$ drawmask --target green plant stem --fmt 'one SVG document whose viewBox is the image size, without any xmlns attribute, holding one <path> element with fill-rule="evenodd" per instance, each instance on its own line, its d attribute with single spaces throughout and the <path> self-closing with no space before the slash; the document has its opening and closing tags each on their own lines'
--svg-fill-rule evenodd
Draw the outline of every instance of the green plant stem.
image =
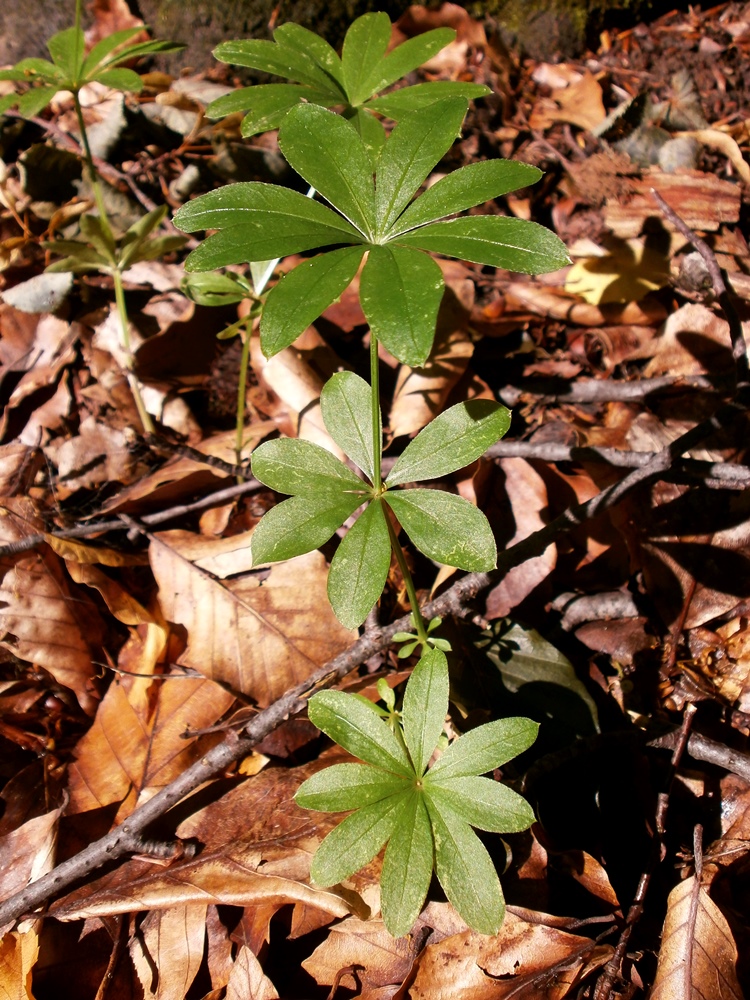
<svg viewBox="0 0 750 1000">
<path fill-rule="evenodd" d="M 381 462 L 382 458 L 382 432 L 380 420 L 378 340 L 371 329 L 370 336 L 370 382 L 372 410 L 374 476 L 373 485 L 378 494 L 383 491 Z M 427 646 L 427 631 L 420 609 L 413 580 L 401 545 L 394 529 L 389 508 L 384 511 L 392 548 L 400 568 L 406 589 L 418 638 L 425 649 Z"/>
<path fill-rule="evenodd" d="M 101 223 L 106 234 L 111 241 L 114 249 L 114 238 L 105 205 L 99 176 L 95 166 L 89 142 L 78 91 L 74 91 L 73 96 L 75 110 L 80 132 L 83 151 L 88 173 Z"/>
<path fill-rule="evenodd" d="M 380 424 L 379 387 L 379 373 L 378 340 L 371 330 L 370 337 L 370 375 L 373 439 L 373 486 L 379 494 L 382 489 L 382 471 L 381 467 L 382 451 L 382 432 Z"/>
<path fill-rule="evenodd" d="M 250 355 L 251 331 L 250 327 L 252 322 L 248 317 L 248 322 L 242 334 L 242 347 L 238 385 L 236 421 L 235 460 L 237 465 L 241 465 L 244 442 L 244 423 L 246 403 L 247 377 Z M 243 477 L 237 476 L 238 484 L 244 481 Z"/>
<path fill-rule="evenodd" d="M 401 545 L 397 537 L 390 515 L 390 510 L 385 510 L 386 518 L 392 549 L 396 557 L 406 587 L 407 595 L 412 611 L 412 615 L 418 638 L 424 649 L 427 649 L 428 639 L 426 627 L 421 613 L 414 583 Z"/>
<path fill-rule="evenodd" d="M 121 342 L 126 358 L 126 375 L 142 425 L 144 434 L 152 436 L 155 432 L 155 427 L 142 398 L 141 387 L 134 370 L 134 360 L 131 345 L 129 330 L 129 324 L 121 272 L 115 268 L 112 273 L 117 307 L 121 330 Z"/>
</svg>

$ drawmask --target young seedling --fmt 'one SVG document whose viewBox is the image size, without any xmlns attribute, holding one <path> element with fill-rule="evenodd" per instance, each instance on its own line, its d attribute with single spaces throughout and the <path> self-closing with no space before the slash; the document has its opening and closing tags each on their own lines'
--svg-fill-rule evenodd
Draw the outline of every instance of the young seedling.
<svg viewBox="0 0 750 1000">
<path fill-rule="evenodd" d="M 52 36 L 46 44 L 52 61 L 38 58 L 24 59 L 9 70 L 0 71 L 0 79 L 28 85 L 23 93 L 7 95 L 0 100 L 0 113 L 15 106 L 24 117 L 32 117 L 40 113 L 59 91 L 71 91 L 81 137 L 81 144 L 99 216 L 83 216 L 80 223 L 83 241 L 65 240 L 42 244 L 49 250 L 67 255 L 47 270 L 75 272 L 100 271 L 112 276 L 121 328 L 121 343 L 126 361 L 126 374 L 144 430 L 148 435 L 154 432 L 153 422 L 143 401 L 140 385 L 135 374 L 122 274 L 138 261 L 155 259 L 183 245 L 185 240 L 177 236 L 155 237 L 151 235 L 166 217 L 168 209 L 165 205 L 149 213 L 128 229 L 118 241 L 114 236 L 105 204 L 99 176 L 93 159 L 80 100 L 80 92 L 86 85 L 96 82 L 123 92 L 140 92 L 143 86 L 140 76 L 122 64 L 143 56 L 180 50 L 184 46 L 169 42 L 154 40 L 130 44 L 131 39 L 142 33 L 143 28 L 132 28 L 113 33 L 98 43 L 86 55 L 84 34 L 81 28 L 81 0 L 76 0 L 75 25 Z"/>
<path fill-rule="evenodd" d="M 310 876 L 318 885 L 329 886 L 341 882 L 370 861 L 388 841 L 381 874 L 381 909 L 385 925 L 394 938 L 409 933 L 424 903 L 434 869 L 450 901 L 469 926 L 484 934 L 495 934 L 503 921 L 505 906 L 500 881 L 487 850 L 471 828 L 502 833 L 525 831 L 534 821 L 533 810 L 522 797 L 504 785 L 482 775 L 525 751 L 536 740 L 537 724 L 524 718 L 504 719 L 475 728 L 454 742 L 428 767 L 442 733 L 448 706 L 448 667 L 444 652 L 433 648 L 423 655 L 406 685 L 401 716 L 394 731 L 355 695 L 334 691 L 318 692 L 310 702 L 309 718 L 320 729 L 364 763 L 337 764 L 320 771 L 302 784 L 295 796 L 297 804 L 309 809 L 334 812 L 356 810 L 324 838 L 313 859 Z"/>
</svg>

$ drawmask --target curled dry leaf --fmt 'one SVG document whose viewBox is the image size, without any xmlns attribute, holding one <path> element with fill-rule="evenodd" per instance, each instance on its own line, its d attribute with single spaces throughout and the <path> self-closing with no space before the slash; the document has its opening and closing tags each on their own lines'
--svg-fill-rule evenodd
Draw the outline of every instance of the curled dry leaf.
<svg viewBox="0 0 750 1000">
<path fill-rule="evenodd" d="M 60 560 L 46 547 L 33 553 L 0 559 L 2 582 L 0 586 L 0 645 L 25 661 L 43 666 L 61 685 L 73 690 L 83 710 L 93 715 L 97 704 L 93 686 L 94 670 L 89 642 L 102 635 L 103 627 L 99 614 L 84 592 L 78 592 L 66 577 Z M 35 512 L 28 500 L 6 500 L 0 510 L 0 540 L 6 544 L 22 538 L 36 529 Z"/>
<path fill-rule="evenodd" d="M 511 514 L 515 522 L 515 534 L 505 545 L 512 545 L 545 526 L 540 512 L 548 506 L 547 492 L 543 481 L 530 463 L 521 458 L 504 458 L 498 462 L 505 476 L 504 487 Z M 487 617 L 491 619 L 504 617 L 527 597 L 549 574 L 555 566 L 557 558 L 557 548 L 553 543 L 539 556 L 529 559 L 506 573 L 501 582 L 490 591 L 487 598 Z"/>
<path fill-rule="evenodd" d="M 194 668 L 207 678 L 225 683 L 263 705 L 269 704 L 349 645 L 353 634 L 338 623 L 325 596 L 327 574 L 324 556 L 317 551 L 274 566 L 263 583 L 256 573 L 244 573 L 223 582 L 199 570 L 181 555 L 184 546 L 191 543 L 191 555 L 195 554 L 196 537 L 185 531 L 159 533 L 151 547 L 151 563 L 159 586 L 159 598 L 165 618 L 186 628 L 187 646 L 177 663 Z M 236 557 L 241 566 L 246 557 L 247 539 L 237 540 Z"/>
<path fill-rule="evenodd" d="M 743 1000 L 736 973 L 737 949 L 726 919 L 696 878 L 692 876 L 676 886 L 669 895 L 667 912 L 662 933 L 662 942 L 651 1000 L 732 1000 Z"/>
<path fill-rule="evenodd" d="M 424 949 L 410 994 L 413 1000 L 499 1000 L 522 995 L 522 988 L 537 1000 L 560 1000 L 569 995 L 583 971 L 607 961 L 611 948 L 595 953 L 595 943 L 591 940 L 542 923 L 545 914 L 534 914 L 539 922 L 533 923 L 509 910 L 497 936 L 489 937 L 468 930 L 448 937 Z"/>
<path fill-rule="evenodd" d="M 37 879 L 51 871 L 55 864 L 58 824 L 63 806 L 31 819 L 0 839 L 0 853 L 3 859 L 3 868 L 0 874 L 0 899 L 5 899 L 24 888 L 28 883 Z M 0 928 L 1 936 L 5 928 Z M 0 997 L 3 992 L 0 985 Z"/>
<path fill-rule="evenodd" d="M 242 945 L 237 954 L 227 985 L 225 1000 L 277 1000 L 278 994 L 271 980 L 264 974 L 261 964 L 248 946 Z"/>
<path fill-rule="evenodd" d="M 140 928 L 141 933 L 133 936 L 130 942 L 130 955 L 143 990 L 144 1000 L 184 1000 L 202 963 L 206 930 L 206 905 L 194 904 L 177 906 L 164 910 L 155 910 L 148 914 Z"/>
<path fill-rule="evenodd" d="M 338 982 L 342 988 L 358 988 L 358 982 L 350 972 L 340 978 L 341 969 L 358 965 L 358 979 L 365 991 L 404 982 L 418 953 L 416 935 L 392 938 L 381 919 L 365 921 L 353 916 L 334 926 L 326 939 L 302 965 L 319 985 L 332 985 Z"/>
</svg>

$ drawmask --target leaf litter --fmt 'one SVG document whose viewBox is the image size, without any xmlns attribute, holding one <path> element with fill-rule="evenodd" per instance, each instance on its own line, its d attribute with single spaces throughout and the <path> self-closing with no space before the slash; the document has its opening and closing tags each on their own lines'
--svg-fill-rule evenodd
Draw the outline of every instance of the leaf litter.
<svg viewBox="0 0 750 1000">
<path fill-rule="evenodd" d="M 570 523 L 496 580 L 451 627 L 455 659 L 446 732 L 453 738 L 493 719 L 524 713 L 542 724 L 539 744 L 501 774 L 533 803 L 538 821 L 528 833 L 483 835 L 509 903 L 505 923 L 493 937 L 470 931 L 434 883 L 412 934 L 393 939 L 380 919 L 379 857 L 338 887 L 323 889 L 309 882 L 310 860 L 336 818 L 296 807 L 293 793 L 325 764 L 353 760 L 290 719 L 262 744 L 263 759 L 228 769 L 165 817 L 165 830 L 132 858 L 54 901 L 51 921 L 28 920 L 3 938 L 0 981 L 10 996 L 94 996 L 107 975 L 117 995 L 172 997 L 634 997 L 747 995 L 747 761 L 749 724 L 746 415 L 612 507 Z M 235 484 L 232 411 L 240 359 L 233 342 L 214 339 L 238 311 L 197 306 L 179 292 L 184 256 L 136 265 L 127 275 L 139 375 L 168 437 L 155 448 L 143 441 L 111 329 L 111 285 L 89 276 L 74 288 L 38 287 L 45 259 L 40 240 L 75 223 L 80 203 L 44 204 L 37 187 L 41 169 L 3 140 L 0 176 L 0 326 L 3 360 L 0 459 L 3 522 L 0 738 L 3 742 L 3 841 L 12 864 L 2 882 L 3 899 L 113 827 L 223 738 L 222 723 L 253 716 L 350 647 L 355 636 L 329 616 L 324 577 L 340 538 L 291 563 L 253 570 L 245 559 L 249 534 L 279 496 L 252 480 L 210 513 L 193 510 L 194 501 Z M 485 267 L 440 261 L 446 286 L 436 350 L 422 368 L 405 369 L 383 354 L 381 407 L 392 460 L 432 418 L 465 399 L 499 399 L 513 409 L 512 432 L 486 456 L 440 485 L 485 509 L 501 546 L 521 545 L 622 478 L 610 449 L 637 460 L 663 447 L 726 399 L 733 368 L 726 314 L 689 272 L 691 246 L 653 201 L 652 188 L 715 252 L 744 321 L 750 296 L 750 254 L 744 241 L 750 80 L 745 68 L 750 26 L 743 4 L 728 3 L 601 34 L 597 50 L 567 61 L 532 61 L 497 25 L 477 23 L 462 7 L 412 8 L 394 29 L 394 43 L 434 27 L 457 27 L 459 38 L 413 77 L 489 84 L 497 96 L 472 108 L 462 138 L 430 180 L 485 157 L 520 159 L 547 171 L 543 185 L 484 206 L 486 211 L 552 223 L 576 263 L 540 281 Z M 177 208 L 192 192 L 205 190 L 212 161 L 240 181 L 276 180 L 283 167 L 272 132 L 242 142 L 236 122 L 208 120 L 205 105 L 234 92 L 228 82 L 151 73 L 139 105 L 125 101 L 140 130 L 148 119 L 163 129 L 155 145 L 102 137 L 105 176 L 127 180 L 119 210 L 126 227 L 138 216 L 131 198 Z M 353 284 L 293 346 L 266 362 L 254 332 L 245 409 L 245 453 L 278 432 L 336 450 L 320 414 L 320 388 L 334 371 L 367 372 L 367 334 Z M 394 652 L 384 649 L 347 681 L 375 702 L 379 677 L 403 686 Z M 412 568 L 424 599 L 453 582 L 434 562 L 416 555 Z M 122 4 L 102 3 L 93 22 L 100 35 L 139 25 Z M 123 107 L 92 87 L 85 115 L 115 130 Z M 670 787 L 664 740 L 682 726 L 687 754 Z M 399 614 L 399 572 L 392 568 L 378 614 L 383 626 Z M 655 798 L 669 788 L 670 807 L 657 841 L 666 859 L 652 864 Z M 651 880 L 641 921 L 627 915 L 645 873 Z M 54 105 L 50 126 L 73 130 L 71 108 Z M 172 507 L 173 519 L 152 533 L 142 520 Z M 697 825 L 706 829 L 702 870 L 693 845 Z M 97 522 L 122 516 L 119 531 L 97 531 Z M 90 525 L 93 540 L 60 539 Z M 187 446 L 225 462 L 207 466 Z"/>
</svg>

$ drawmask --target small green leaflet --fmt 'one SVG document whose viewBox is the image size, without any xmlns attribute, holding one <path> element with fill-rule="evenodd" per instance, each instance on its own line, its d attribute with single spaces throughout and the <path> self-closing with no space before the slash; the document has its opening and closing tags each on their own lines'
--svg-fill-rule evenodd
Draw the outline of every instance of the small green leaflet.
<svg viewBox="0 0 750 1000">
<path fill-rule="evenodd" d="M 449 680 L 447 659 L 440 649 L 430 649 L 421 657 L 406 686 L 398 736 L 355 695 L 329 690 L 314 695 L 309 704 L 309 720 L 363 763 L 334 765 L 306 780 L 294 796 L 299 806 L 320 811 L 354 811 L 323 840 L 311 864 L 311 878 L 322 887 L 338 883 L 369 862 L 388 841 L 381 876 L 381 906 L 386 927 L 395 938 L 408 933 L 422 909 L 434 869 L 453 906 L 472 928 L 486 934 L 496 934 L 504 917 L 504 899 L 496 870 L 472 827 L 495 832 L 515 832 L 528 828 L 534 821 L 533 811 L 521 795 L 481 774 L 527 749 L 536 740 L 537 724 L 525 718 L 509 719 L 479 727 L 455 741 L 430 769 L 426 770 L 441 736 L 448 707 Z M 448 767 L 439 765 L 448 756 Z"/>
<path fill-rule="evenodd" d="M 429 357 L 445 283 L 430 251 L 531 274 L 554 270 L 569 262 L 564 246 L 558 237 L 540 225 L 513 218 L 469 216 L 445 221 L 447 217 L 536 181 L 541 174 L 535 167 L 498 159 L 459 168 L 412 201 L 423 183 L 453 143 L 467 109 L 466 97 L 444 95 L 420 111 L 404 114 L 388 139 L 383 141 L 374 174 L 369 137 L 356 114 L 349 120 L 314 104 L 297 104 L 285 116 L 279 134 L 279 145 L 293 169 L 330 204 L 330 208 L 287 189 L 256 182 L 233 184 L 197 198 L 177 211 L 174 224 L 187 232 L 219 229 L 187 257 L 186 270 L 199 271 L 317 249 L 333 248 L 300 264 L 269 291 L 260 326 L 262 350 L 269 358 L 288 346 L 343 293 L 365 259 L 360 278 L 360 303 L 373 333 L 399 361 L 417 368 Z M 353 36 L 366 51 L 383 44 L 374 20 L 365 22 L 372 30 Z"/>
</svg>

